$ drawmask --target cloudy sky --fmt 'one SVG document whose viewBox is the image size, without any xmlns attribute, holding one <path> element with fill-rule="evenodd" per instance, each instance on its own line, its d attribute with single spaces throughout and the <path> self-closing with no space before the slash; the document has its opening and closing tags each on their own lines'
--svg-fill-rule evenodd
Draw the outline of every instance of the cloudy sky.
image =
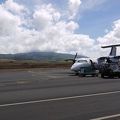
<svg viewBox="0 0 120 120">
<path fill-rule="evenodd" d="M 77 51 L 79 54 L 86 55 L 92 57 L 97 57 L 106 54 L 108 54 L 109 50 L 102 50 L 99 46 L 104 45 L 115 44 L 120 43 L 120 0 L 0 0 L 0 53 L 15 53 L 35 51 L 50 51 L 75 54 Z"/>
</svg>

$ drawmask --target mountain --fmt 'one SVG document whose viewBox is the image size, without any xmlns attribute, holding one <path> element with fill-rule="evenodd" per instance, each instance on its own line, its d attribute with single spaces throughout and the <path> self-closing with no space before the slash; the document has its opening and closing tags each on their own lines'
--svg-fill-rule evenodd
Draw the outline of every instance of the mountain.
<svg viewBox="0 0 120 120">
<path fill-rule="evenodd" d="M 62 60 L 74 58 L 74 55 L 70 54 L 57 53 L 53 52 L 31 52 L 27 53 L 23 53 L 11 54 L 0 54 L 0 59 L 6 59 L 21 60 L 51 60 L 49 61 L 54 60 Z M 87 56 L 78 55 L 78 57 L 85 57 Z"/>
</svg>

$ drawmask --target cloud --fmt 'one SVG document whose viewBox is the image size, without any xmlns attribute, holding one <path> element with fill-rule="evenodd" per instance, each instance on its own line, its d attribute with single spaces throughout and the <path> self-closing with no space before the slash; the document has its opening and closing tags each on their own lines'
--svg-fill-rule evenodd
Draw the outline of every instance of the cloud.
<svg viewBox="0 0 120 120">
<path fill-rule="evenodd" d="M 109 45 L 116 44 L 120 44 L 120 19 L 117 20 L 113 22 L 112 30 L 108 32 L 105 36 L 101 37 L 98 37 L 97 42 L 98 40 L 98 44 L 102 46 L 103 45 Z M 103 53 L 107 53 L 109 51 L 107 50 Z M 118 52 L 120 52 L 120 50 L 118 47 Z"/>
<path fill-rule="evenodd" d="M 67 23 L 66 28 L 67 29 L 72 32 L 74 32 L 78 27 L 79 29 L 79 25 L 73 21 L 69 21 L 71 22 Z"/>
<path fill-rule="evenodd" d="M 33 15 L 33 19 L 32 22 L 33 20 L 33 25 L 35 28 L 41 30 L 39 29 L 43 29 L 47 26 L 52 25 L 59 21 L 59 20 L 61 16 L 61 15 L 57 10 L 53 8 L 52 4 L 44 5 L 46 4 L 42 5 L 38 7 L 37 6 L 37 10 L 36 8 Z"/>
<path fill-rule="evenodd" d="M 82 0 L 81 9 L 79 10 L 83 11 L 90 10 L 90 9 L 94 9 L 106 2 L 108 0 Z"/>
<path fill-rule="evenodd" d="M 69 8 L 69 19 L 73 19 L 76 15 L 78 12 L 79 8 L 81 4 L 81 0 L 69 0 L 69 4 L 68 2 Z"/>
<path fill-rule="evenodd" d="M 2 4 L 2 8 L 3 7 L 7 10 L 11 11 L 11 12 L 16 14 L 20 14 L 27 11 L 27 10 L 24 6 L 17 3 L 12 0 L 6 0 L 4 4 Z"/>
<path fill-rule="evenodd" d="M 120 19 L 116 21 L 114 21 L 112 28 L 114 28 L 103 37 L 99 37 L 98 40 L 100 44 L 105 44 L 103 45 L 111 44 L 115 44 L 120 43 Z"/>
<path fill-rule="evenodd" d="M 0 17 L 0 36 L 6 36 L 11 35 L 15 33 L 17 31 L 18 27 L 19 26 L 23 23 L 22 22 L 19 16 L 14 15 L 12 14 L 1 6 L 0 7 L 0 14 L 1 12 Z"/>
<path fill-rule="evenodd" d="M 22 16 L 18 14 L 17 15 L 10 11 L 3 5 L 0 6 L 0 13 L 1 11 L 0 18 L 0 45 L 0 52 L 3 53 L 12 53 L 25 52 L 37 50 L 40 51 L 49 51 L 71 53 L 78 51 L 82 54 L 87 53 L 86 47 L 91 48 L 94 43 L 94 40 L 90 38 L 89 37 L 88 35 L 76 34 L 74 33 L 75 31 L 79 26 L 76 22 L 72 21 L 66 21 L 61 19 L 61 13 L 50 4 L 44 4 L 39 7 L 35 7 L 35 9 L 33 13 L 32 14 L 31 18 L 26 18 L 26 21 L 29 22 L 28 26 L 30 25 L 30 29 L 29 27 L 24 27 L 25 22 Z"/>
<path fill-rule="evenodd" d="M 34 50 L 41 51 L 50 51 L 68 53 L 73 53 L 77 52 L 80 54 L 86 55 L 92 57 L 103 55 L 103 50 L 101 50 L 100 46 L 104 44 L 108 45 L 109 44 L 113 44 L 120 43 L 120 20 L 115 21 L 113 24 L 113 28 L 112 30 L 107 32 L 106 35 L 95 40 L 89 37 L 89 35 L 80 34 L 76 34 L 76 30 L 80 27 L 78 23 L 73 19 L 68 18 L 64 19 L 63 14 L 60 10 L 56 8 L 51 3 L 47 4 L 44 3 L 39 6 L 35 6 L 33 7 L 34 11 L 30 11 L 30 9 L 24 7 L 25 5 L 20 4 L 20 5 L 16 2 L 9 0 L 4 3 L 0 5 L 0 53 L 16 53 L 23 52 L 36 51 Z M 81 3 L 80 1 L 71 1 L 71 6 L 69 3 L 69 11 L 71 8 L 71 13 L 72 18 L 74 18 L 76 14 Z M 16 7 L 11 8 L 9 4 L 8 6 L 10 7 L 5 7 L 7 2 L 12 2 L 12 4 L 18 7 L 14 8 Z M 26 12 L 24 12 L 24 8 L 29 10 L 30 13 Z M 15 9 L 16 12 L 14 12 L 10 9 Z"/>
<path fill-rule="evenodd" d="M 74 34 L 71 28 L 69 30 L 68 28 L 69 24 L 71 24 L 71 22 L 69 23 L 61 22 L 60 22 L 55 25 L 51 27 L 49 27 L 43 31 L 41 32 L 44 33 L 40 36 L 40 40 L 43 40 L 41 47 L 39 48 L 40 50 L 51 51 L 70 53 L 75 53 L 73 52 L 78 51 L 82 54 L 85 52 L 81 50 L 84 49 L 87 47 L 92 47 L 92 46 L 94 42 L 94 40 L 90 39 L 89 36 L 86 35 Z"/>
</svg>

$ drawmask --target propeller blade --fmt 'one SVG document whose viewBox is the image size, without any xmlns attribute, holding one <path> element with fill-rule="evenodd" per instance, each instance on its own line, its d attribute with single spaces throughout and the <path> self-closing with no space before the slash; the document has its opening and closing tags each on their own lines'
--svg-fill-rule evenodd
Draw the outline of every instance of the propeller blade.
<svg viewBox="0 0 120 120">
<path fill-rule="evenodd" d="M 73 59 L 67 59 L 64 61 L 73 61 L 73 65 L 74 64 L 76 60 L 75 60 L 77 56 L 77 53 L 76 53 Z"/>
<path fill-rule="evenodd" d="M 74 60 L 75 60 L 77 56 L 77 52 L 74 58 Z"/>
<path fill-rule="evenodd" d="M 96 68 L 94 63 L 90 58 L 90 62 L 93 69 L 95 69 Z"/>
<path fill-rule="evenodd" d="M 73 65 L 75 62 L 75 60 L 77 56 L 77 52 L 73 60 Z"/>
</svg>

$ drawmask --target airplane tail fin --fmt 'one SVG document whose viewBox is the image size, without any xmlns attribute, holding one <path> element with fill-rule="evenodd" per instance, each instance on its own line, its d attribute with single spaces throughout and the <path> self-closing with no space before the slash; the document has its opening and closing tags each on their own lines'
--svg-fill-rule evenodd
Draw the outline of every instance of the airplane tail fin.
<svg viewBox="0 0 120 120">
<path fill-rule="evenodd" d="M 109 56 L 116 56 L 116 50 L 117 48 L 116 47 L 112 47 L 110 52 Z"/>
<path fill-rule="evenodd" d="M 116 45 L 102 46 L 102 48 L 110 48 L 111 46 L 111 50 L 109 56 L 116 56 L 116 52 L 117 48 L 116 47 L 120 46 L 120 44 L 116 44 Z"/>
</svg>

